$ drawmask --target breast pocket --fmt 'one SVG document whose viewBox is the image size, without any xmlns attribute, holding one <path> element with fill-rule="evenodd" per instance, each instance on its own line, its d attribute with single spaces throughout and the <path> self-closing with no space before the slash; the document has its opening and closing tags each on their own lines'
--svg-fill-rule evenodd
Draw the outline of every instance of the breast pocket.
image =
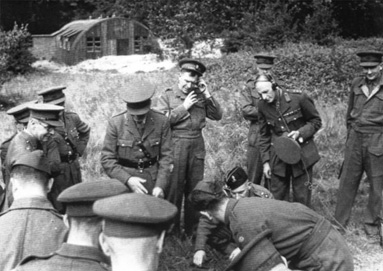
<svg viewBox="0 0 383 271">
<path fill-rule="evenodd" d="M 117 147 L 118 157 L 128 159 L 132 153 L 133 151 L 133 140 L 119 139 L 118 138 Z"/>
<path fill-rule="evenodd" d="M 284 117 L 287 123 L 290 123 L 297 120 L 304 117 L 303 116 L 303 115 L 300 108 L 298 109 L 297 110 L 286 113 L 286 115 Z"/>
<path fill-rule="evenodd" d="M 157 156 L 159 156 L 160 152 L 160 147 L 161 143 L 160 138 L 154 138 L 149 140 L 150 150 L 150 155 L 151 153 L 152 157 Z"/>
</svg>

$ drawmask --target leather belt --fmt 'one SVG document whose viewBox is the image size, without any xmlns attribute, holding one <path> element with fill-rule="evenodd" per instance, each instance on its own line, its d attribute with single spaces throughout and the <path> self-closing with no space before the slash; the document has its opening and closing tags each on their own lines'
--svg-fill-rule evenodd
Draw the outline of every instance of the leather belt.
<svg viewBox="0 0 383 271">
<path fill-rule="evenodd" d="M 136 168 L 141 170 L 145 168 L 147 168 L 153 165 L 158 162 L 157 156 L 146 161 L 142 161 L 134 162 L 127 159 L 119 158 L 118 161 L 119 164 L 125 167 Z"/>
<path fill-rule="evenodd" d="M 69 154 L 61 156 L 60 157 L 61 162 L 71 163 L 76 160 L 77 156 L 77 154 Z"/>
</svg>

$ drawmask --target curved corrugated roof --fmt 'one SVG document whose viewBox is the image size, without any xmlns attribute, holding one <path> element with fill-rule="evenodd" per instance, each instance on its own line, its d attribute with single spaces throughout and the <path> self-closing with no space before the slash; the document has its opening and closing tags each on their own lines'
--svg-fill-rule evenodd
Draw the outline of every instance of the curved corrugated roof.
<svg viewBox="0 0 383 271">
<path fill-rule="evenodd" d="M 89 30 L 91 28 L 98 23 L 105 20 L 110 19 L 108 18 L 102 18 L 98 19 L 79 20 L 68 23 L 59 30 L 50 35 L 55 36 L 59 35 L 64 37 L 68 37 L 68 38 L 81 32 Z"/>
</svg>

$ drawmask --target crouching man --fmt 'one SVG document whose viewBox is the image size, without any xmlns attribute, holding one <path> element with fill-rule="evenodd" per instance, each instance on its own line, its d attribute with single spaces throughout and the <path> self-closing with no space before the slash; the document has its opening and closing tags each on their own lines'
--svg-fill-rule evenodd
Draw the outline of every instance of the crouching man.
<svg viewBox="0 0 383 271">
<path fill-rule="evenodd" d="M 195 253 L 193 259 L 193 263 L 197 266 L 201 267 L 203 265 L 206 255 L 206 244 L 223 254 L 228 256 L 231 261 L 240 251 L 240 250 L 233 239 L 229 228 L 223 223 L 210 216 L 206 212 L 202 212 L 202 216 L 200 217 L 196 235 L 195 248 Z M 223 190 L 228 197 L 237 199 L 241 198 L 250 197 L 273 198 L 272 194 L 265 188 L 250 182 L 246 173 L 242 167 L 235 167 L 227 173 Z"/>
<path fill-rule="evenodd" d="M 289 270 L 284 264 L 281 256 L 286 258 L 291 269 L 325 271 L 329 270 L 346 271 L 354 270 L 352 256 L 343 237 L 332 227 L 330 222 L 309 208 L 301 204 L 275 200 L 270 200 L 257 197 L 234 199 L 228 198 L 222 191 L 222 185 L 218 182 L 200 182 L 193 191 L 190 198 L 192 203 L 197 210 L 206 212 L 219 221 L 229 226 L 235 241 L 241 251 L 230 264 L 227 270 L 253 270 L 262 271 Z"/>
</svg>

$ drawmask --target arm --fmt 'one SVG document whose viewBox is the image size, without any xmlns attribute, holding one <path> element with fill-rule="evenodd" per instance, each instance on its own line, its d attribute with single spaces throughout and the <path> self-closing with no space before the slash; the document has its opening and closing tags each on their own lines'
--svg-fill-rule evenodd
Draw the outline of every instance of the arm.
<svg viewBox="0 0 383 271">
<path fill-rule="evenodd" d="M 321 128 L 322 124 L 320 116 L 316 108 L 315 107 L 313 100 L 306 95 L 307 94 L 302 94 L 300 101 L 300 106 L 302 111 L 303 117 L 307 123 L 298 129 L 299 133 L 299 136 L 302 137 L 303 141 L 305 141 L 310 138 Z"/>
<path fill-rule="evenodd" d="M 269 162 L 270 158 L 271 135 L 271 131 L 266 119 L 263 113 L 262 114 L 262 109 L 260 106 L 259 110 L 258 115 L 259 116 L 260 136 L 259 142 L 262 161 L 264 163 Z"/>
<path fill-rule="evenodd" d="M 242 88 L 240 101 L 242 108 L 242 112 L 243 116 L 246 120 L 253 121 L 258 121 L 258 108 L 256 104 L 255 105 L 253 101 L 253 97 L 251 94 L 251 90 L 250 83 L 253 81 L 250 81 Z"/>
<path fill-rule="evenodd" d="M 82 121 L 78 115 L 76 114 L 75 122 L 75 126 L 78 133 L 77 150 L 79 156 L 82 156 L 85 150 L 90 137 L 90 133 L 91 129 L 86 123 Z"/>
<path fill-rule="evenodd" d="M 169 121 L 165 119 L 162 126 L 161 146 L 159 157 L 159 162 L 158 160 L 159 165 L 156 182 L 155 186 L 161 188 L 163 192 L 167 191 L 167 187 L 169 186 L 169 182 L 171 170 L 173 163 L 173 153 L 172 146 L 171 133 Z"/>
<path fill-rule="evenodd" d="M 346 123 L 347 131 L 349 131 L 351 127 L 351 121 L 352 123 L 351 116 L 351 112 L 354 106 L 354 97 L 355 95 L 353 91 L 353 87 L 351 86 L 349 93 L 348 108 L 347 107 L 346 119 Z"/>
<path fill-rule="evenodd" d="M 171 105 L 170 100 L 169 94 L 167 93 L 171 91 L 172 90 L 167 90 L 167 91 L 159 96 L 156 108 L 159 111 L 163 113 L 169 118 L 170 124 L 173 128 L 176 124 L 183 121 L 189 117 L 190 117 L 190 115 L 188 111 L 183 105 L 183 103 L 178 104 L 180 105 L 174 106 L 176 105 Z"/>
</svg>

